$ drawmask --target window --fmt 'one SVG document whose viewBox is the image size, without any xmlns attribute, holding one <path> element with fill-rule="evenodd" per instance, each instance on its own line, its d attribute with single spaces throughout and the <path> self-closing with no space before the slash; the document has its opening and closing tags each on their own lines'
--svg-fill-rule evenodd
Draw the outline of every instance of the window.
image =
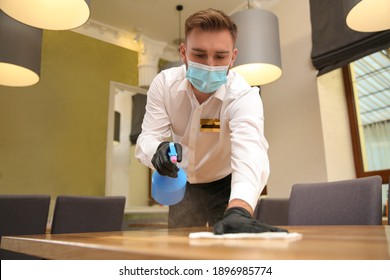
<svg viewBox="0 0 390 280">
<path fill-rule="evenodd" d="M 390 174 L 390 49 L 386 49 L 364 57 L 351 63 L 343 68 L 344 79 L 348 106 L 356 172 L 357 177 L 362 177 L 374 175 L 380 175 L 384 183 L 388 183 Z"/>
</svg>

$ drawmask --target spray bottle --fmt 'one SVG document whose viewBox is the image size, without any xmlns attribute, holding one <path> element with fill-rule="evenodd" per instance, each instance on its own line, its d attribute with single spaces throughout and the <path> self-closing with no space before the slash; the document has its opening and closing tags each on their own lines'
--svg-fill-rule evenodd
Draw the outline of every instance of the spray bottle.
<svg viewBox="0 0 390 280">
<path fill-rule="evenodd" d="M 159 203 L 165 205 L 172 205 L 176 204 L 182 200 L 184 196 L 186 187 L 187 179 L 187 175 L 183 170 L 179 168 L 178 175 L 176 178 L 161 175 L 155 170 L 152 176 L 152 197 Z M 177 154 L 174 143 L 170 141 L 169 146 L 169 154 L 170 160 L 173 164 L 177 164 Z"/>
</svg>

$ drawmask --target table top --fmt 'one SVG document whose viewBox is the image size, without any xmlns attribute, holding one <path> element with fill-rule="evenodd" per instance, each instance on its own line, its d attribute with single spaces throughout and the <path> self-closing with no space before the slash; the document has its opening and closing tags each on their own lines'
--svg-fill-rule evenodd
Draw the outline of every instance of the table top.
<svg viewBox="0 0 390 280">
<path fill-rule="evenodd" d="M 312 259 L 319 260 L 350 260 L 367 259 L 390 260 L 390 226 L 384 225 L 382 226 L 284 226 L 291 232 L 302 233 L 302 238 L 289 240 L 285 239 L 192 239 L 187 236 L 192 232 L 206 231 L 206 228 L 174 229 L 176 230 L 159 229 L 113 232 L 85 233 L 35 235 L 25 236 L 3 236 L 1 242 L 1 248 L 22 253 L 33 255 L 47 259 L 84 259 L 91 260 L 102 259 L 106 260 L 145 259 L 204 259 L 209 260 L 216 259 L 220 260 L 227 259 L 255 259 L 278 260 L 299 259 L 308 260 Z"/>
</svg>

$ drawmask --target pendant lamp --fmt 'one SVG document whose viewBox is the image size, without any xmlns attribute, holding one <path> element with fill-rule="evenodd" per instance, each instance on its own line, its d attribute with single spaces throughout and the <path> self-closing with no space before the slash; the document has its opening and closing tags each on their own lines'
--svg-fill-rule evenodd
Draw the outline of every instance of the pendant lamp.
<svg viewBox="0 0 390 280">
<path fill-rule="evenodd" d="M 51 30 L 65 30 L 77 28 L 82 25 L 88 20 L 90 13 L 89 5 L 91 0 L 1 0 L 1 9 L 10 16 L 19 21 L 34 27 Z"/>
<path fill-rule="evenodd" d="M 42 30 L 21 23 L 8 16 L 0 10 L 0 85 L 7 86 L 12 86 L 19 87 L 28 86 L 36 84 L 39 80 L 41 60 Z"/>
<path fill-rule="evenodd" d="M 272 13 L 262 9 L 248 9 L 234 13 L 231 17 L 238 27 L 238 34 L 236 42 L 236 46 L 238 53 L 234 66 L 231 70 L 241 74 L 251 86 L 259 86 L 270 83 L 278 79 L 282 75 L 281 63 L 279 35 L 278 18 Z"/>
<path fill-rule="evenodd" d="M 390 29 L 390 0 L 344 0 L 345 9 L 348 13 L 346 19 L 347 26 L 356 31 L 363 32 L 375 32 Z"/>
</svg>

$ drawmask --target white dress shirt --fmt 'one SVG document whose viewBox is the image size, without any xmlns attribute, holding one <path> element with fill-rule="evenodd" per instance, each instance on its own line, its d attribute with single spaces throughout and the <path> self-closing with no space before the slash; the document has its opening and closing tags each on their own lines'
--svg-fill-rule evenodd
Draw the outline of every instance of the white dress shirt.
<svg viewBox="0 0 390 280">
<path fill-rule="evenodd" d="M 187 180 L 191 183 L 202 183 L 211 182 L 232 174 L 232 180 L 230 200 L 235 199 L 243 199 L 254 209 L 256 205 L 258 198 L 266 183 L 269 175 L 268 144 L 264 136 L 264 122 L 262 101 L 257 87 L 251 88 L 240 75 L 230 71 L 227 78 L 227 83 L 223 85 L 205 101 L 200 105 L 192 90 L 189 81 L 185 78 L 186 70 L 184 66 L 167 69 L 161 72 L 155 77 L 147 93 L 147 100 L 146 111 L 142 126 L 142 132 L 137 141 L 136 152 L 136 159 L 153 169 L 151 160 L 159 144 L 164 141 L 173 141 L 181 144 L 183 148 L 183 155 L 182 162 L 177 165 L 187 173 Z M 209 130 L 200 128 L 201 119 L 218 119 L 220 123 L 220 129 Z"/>
</svg>

